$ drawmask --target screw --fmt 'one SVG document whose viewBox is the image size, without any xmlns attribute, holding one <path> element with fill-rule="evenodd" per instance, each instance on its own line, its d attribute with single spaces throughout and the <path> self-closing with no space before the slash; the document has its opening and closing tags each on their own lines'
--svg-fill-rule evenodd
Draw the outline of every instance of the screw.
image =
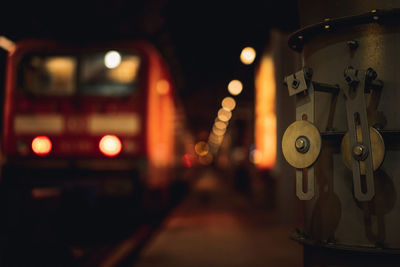
<svg viewBox="0 0 400 267">
<path fill-rule="evenodd" d="M 296 150 L 301 153 L 306 153 L 309 149 L 310 144 L 308 138 L 304 136 L 301 136 L 296 139 L 295 144 Z"/>
<path fill-rule="evenodd" d="M 298 80 L 294 79 L 292 82 L 292 87 L 293 89 L 297 89 L 299 86 L 300 82 Z"/>
<path fill-rule="evenodd" d="M 357 40 L 352 40 L 347 42 L 348 47 L 352 50 L 354 50 L 358 48 L 359 44 Z"/>
<path fill-rule="evenodd" d="M 362 146 L 358 145 L 353 148 L 353 153 L 354 155 L 359 157 L 360 156 L 363 154 L 364 150 Z"/>
<path fill-rule="evenodd" d="M 368 150 L 367 149 L 364 145 L 360 144 L 358 144 L 353 147 L 353 156 L 358 160 L 365 160 L 368 154 L 367 153 Z"/>
<path fill-rule="evenodd" d="M 303 71 L 305 75 L 306 79 L 311 79 L 313 74 L 313 72 L 312 68 L 308 67 L 304 67 L 303 70 Z"/>
<path fill-rule="evenodd" d="M 366 76 L 367 76 L 370 81 L 371 79 L 371 81 L 376 79 L 377 77 L 377 75 L 376 70 L 375 72 L 372 68 L 368 68 L 366 72 Z"/>
</svg>

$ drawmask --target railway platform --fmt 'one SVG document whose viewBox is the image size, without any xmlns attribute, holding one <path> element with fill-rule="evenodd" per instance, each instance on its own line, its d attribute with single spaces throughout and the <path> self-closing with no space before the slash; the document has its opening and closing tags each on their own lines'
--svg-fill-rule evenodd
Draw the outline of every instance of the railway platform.
<svg viewBox="0 0 400 267">
<path fill-rule="evenodd" d="M 290 234 L 294 228 L 294 225 L 283 225 L 278 222 L 277 215 L 274 211 L 262 205 L 262 200 L 255 200 L 247 195 L 238 193 L 224 182 L 222 177 L 211 169 L 203 171 L 194 185 L 194 189 L 187 197 L 166 219 L 162 225 L 143 248 L 135 261 L 131 266 L 144 267 L 162 266 L 166 267 L 179 266 L 201 267 L 205 266 L 212 267 L 246 267 L 253 266 L 292 267 L 301 266 L 302 260 L 302 246 L 289 239 Z"/>
</svg>

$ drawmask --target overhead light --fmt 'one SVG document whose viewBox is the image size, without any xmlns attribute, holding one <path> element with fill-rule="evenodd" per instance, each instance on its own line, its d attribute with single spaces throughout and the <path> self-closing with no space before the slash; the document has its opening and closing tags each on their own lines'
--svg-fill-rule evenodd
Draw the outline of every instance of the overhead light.
<svg viewBox="0 0 400 267">
<path fill-rule="evenodd" d="M 107 52 L 104 58 L 104 63 L 107 68 L 112 69 L 113 69 L 119 66 L 121 62 L 121 57 L 120 53 L 114 50 L 112 50 Z"/>
<path fill-rule="evenodd" d="M 221 108 L 218 112 L 218 119 L 221 121 L 226 122 L 230 120 L 232 116 L 232 113 L 230 111 L 223 108 Z"/>
<path fill-rule="evenodd" d="M 238 95 L 242 92 L 243 88 L 243 87 L 242 83 L 238 80 L 232 80 L 228 85 L 228 90 L 230 94 L 234 95 Z"/>
<path fill-rule="evenodd" d="M 243 64 L 248 65 L 252 64 L 254 61 L 256 56 L 256 52 L 254 48 L 250 47 L 245 47 L 242 51 L 240 55 L 240 59 Z"/>
<path fill-rule="evenodd" d="M 230 97 L 225 97 L 222 101 L 222 107 L 230 111 L 231 111 L 235 108 L 236 104 L 236 100 L 235 102 L 234 98 Z"/>
</svg>

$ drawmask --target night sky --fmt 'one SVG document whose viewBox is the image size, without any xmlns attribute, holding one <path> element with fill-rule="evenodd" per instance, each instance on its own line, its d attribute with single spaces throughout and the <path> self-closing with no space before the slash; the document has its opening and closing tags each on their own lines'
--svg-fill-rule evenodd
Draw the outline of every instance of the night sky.
<svg viewBox="0 0 400 267">
<path fill-rule="evenodd" d="M 254 65 L 249 67 L 241 64 L 239 58 L 240 50 L 246 46 L 253 46 L 260 54 L 268 43 L 268 33 L 270 28 L 277 28 L 286 32 L 290 32 L 298 28 L 295 0 L 265 1 L 189 1 L 155 0 L 144 1 L 124 0 L 114 0 L 82 1 L 73 0 L 69 1 L 9 1 L 3 4 L 0 20 L 0 34 L 15 40 L 27 38 L 46 38 L 77 42 L 85 42 L 108 41 L 124 39 L 148 39 L 157 46 L 170 64 L 179 94 L 189 117 L 202 112 L 191 110 L 193 101 L 204 98 L 205 113 L 210 113 L 210 119 L 217 110 L 217 103 L 226 92 L 226 85 L 231 79 L 238 78 L 244 80 L 244 84 L 251 86 L 254 74 Z M 243 97 L 251 97 L 252 93 L 248 92 Z M 215 110 L 208 110 L 215 104 Z"/>
</svg>

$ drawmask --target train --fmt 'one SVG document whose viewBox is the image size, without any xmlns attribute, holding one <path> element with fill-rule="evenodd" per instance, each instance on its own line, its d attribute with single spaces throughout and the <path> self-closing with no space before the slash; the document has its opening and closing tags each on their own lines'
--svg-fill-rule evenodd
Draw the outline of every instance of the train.
<svg viewBox="0 0 400 267">
<path fill-rule="evenodd" d="M 185 122 L 184 110 L 176 91 L 168 64 L 156 47 L 146 40 L 121 41 L 108 43 L 77 43 L 48 40 L 21 40 L 9 52 L 6 64 L 4 99 L 2 123 L 0 205 L 4 219 L 1 223 L 3 256 L 7 257 L 21 251 L 21 243 L 27 244 L 26 252 L 46 244 L 66 245 L 87 243 L 105 236 L 112 239 L 119 234 L 126 235 L 126 230 L 164 214 L 184 193 L 187 183 L 187 173 L 194 164 L 193 140 Z"/>
</svg>

